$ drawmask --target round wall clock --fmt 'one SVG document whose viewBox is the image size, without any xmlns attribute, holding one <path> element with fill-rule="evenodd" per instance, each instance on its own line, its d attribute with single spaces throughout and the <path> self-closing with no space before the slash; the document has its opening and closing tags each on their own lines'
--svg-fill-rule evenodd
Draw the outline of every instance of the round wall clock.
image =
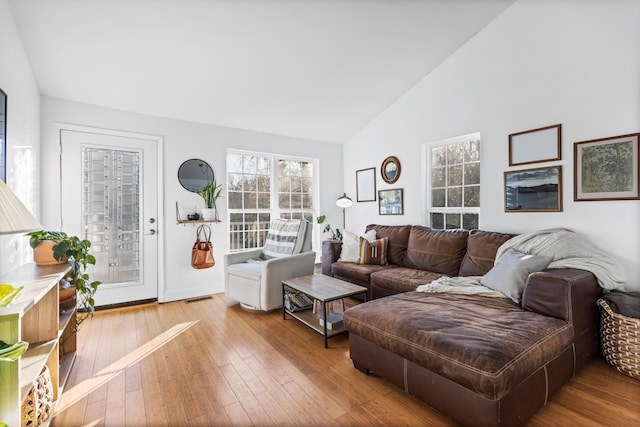
<svg viewBox="0 0 640 427">
<path fill-rule="evenodd" d="M 401 171 L 401 166 L 399 161 L 397 157 L 393 156 L 388 156 L 383 162 L 381 168 L 381 173 L 382 177 L 385 182 L 390 184 L 395 183 L 398 179 L 400 175 Z"/>
</svg>

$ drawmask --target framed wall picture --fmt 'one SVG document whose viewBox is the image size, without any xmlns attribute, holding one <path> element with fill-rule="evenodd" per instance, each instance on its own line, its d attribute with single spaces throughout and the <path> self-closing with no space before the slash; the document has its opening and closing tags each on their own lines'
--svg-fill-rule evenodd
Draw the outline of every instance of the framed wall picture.
<svg viewBox="0 0 640 427">
<path fill-rule="evenodd" d="M 562 212 L 562 171 L 561 166 L 539 168 L 504 172 L 505 198 L 505 212 Z"/>
<path fill-rule="evenodd" d="M 395 183 L 399 178 L 401 171 L 401 166 L 400 162 L 397 157 L 393 156 L 388 156 L 383 162 L 381 166 L 381 175 L 383 179 L 386 183 L 391 184 Z"/>
<path fill-rule="evenodd" d="M 404 215 L 403 206 L 403 189 L 390 189 L 388 190 L 379 190 L 378 193 L 379 211 L 379 215 Z"/>
<path fill-rule="evenodd" d="M 561 124 L 515 133 L 509 135 L 509 166 L 519 165 L 550 161 L 561 160 Z"/>
<path fill-rule="evenodd" d="M 375 167 L 359 170 L 356 171 L 357 201 L 358 202 L 367 202 L 376 200 L 376 192 L 375 171 Z"/>
<path fill-rule="evenodd" d="M 639 188 L 640 184 L 639 169 L 639 133 L 612 137 L 574 143 L 574 201 L 614 200 L 633 200 L 640 199 Z"/>
</svg>

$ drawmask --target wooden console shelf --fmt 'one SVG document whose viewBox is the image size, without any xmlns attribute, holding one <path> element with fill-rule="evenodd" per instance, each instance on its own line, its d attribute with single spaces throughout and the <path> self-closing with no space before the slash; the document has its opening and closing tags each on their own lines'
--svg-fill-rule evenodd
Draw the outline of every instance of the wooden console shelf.
<svg viewBox="0 0 640 427">
<path fill-rule="evenodd" d="M 23 291 L 9 307 L 0 308 L 0 340 L 10 344 L 23 340 L 29 342 L 29 349 L 16 362 L 0 362 L 0 421 L 10 426 L 21 426 L 21 407 L 33 384 L 45 365 L 49 368 L 54 392 L 54 401 L 58 399 L 75 358 L 76 344 L 76 336 L 74 332 L 76 312 L 75 308 L 60 315 L 59 308 L 59 281 L 70 273 L 70 266 L 66 264 L 39 267 L 29 263 L 15 271 L 0 277 L 0 283 L 8 283 L 14 286 L 24 286 Z"/>
</svg>

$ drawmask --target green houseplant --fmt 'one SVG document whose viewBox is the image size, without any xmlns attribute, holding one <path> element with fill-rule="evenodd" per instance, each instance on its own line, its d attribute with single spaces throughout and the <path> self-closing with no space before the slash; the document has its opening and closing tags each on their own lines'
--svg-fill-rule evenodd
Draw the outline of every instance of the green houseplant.
<svg viewBox="0 0 640 427">
<path fill-rule="evenodd" d="M 336 227 L 335 232 L 329 223 L 326 223 L 324 228 L 323 231 L 324 233 L 328 233 L 330 234 L 332 239 L 335 239 L 342 240 L 342 233 L 339 228 L 338 230 Z M 320 215 L 320 216 L 316 218 L 317 223 L 319 224 L 323 224 L 326 220 L 326 216 L 324 215 Z"/>
<path fill-rule="evenodd" d="M 202 189 L 196 192 L 203 198 L 205 204 L 205 208 L 202 212 L 203 219 L 208 220 L 218 220 L 217 216 L 216 201 L 219 197 L 222 197 L 222 184 L 218 185 L 215 180 L 212 182 L 208 182 Z"/>
<path fill-rule="evenodd" d="M 25 234 L 30 237 L 30 246 L 35 250 L 42 242 L 49 241 L 55 242 L 52 248 L 54 259 L 60 262 L 66 259 L 71 267 L 70 278 L 73 285 L 75 285 L 78 299 L 79 314 L 76 318 L 76 332 L 81 323 L 89 317 L 93 316 L 95 303 L 94 296 L 101 282 L 99 281 L 92 281 L 87 271 L 88 265 L 95 265 L 96 261 L 95 257 L 90 254 L 91 242 L 88 240 L 82 240 L 76 236 L 69 237 L 65 232 L 57 232 L 41 230 Z"/>
</svg>

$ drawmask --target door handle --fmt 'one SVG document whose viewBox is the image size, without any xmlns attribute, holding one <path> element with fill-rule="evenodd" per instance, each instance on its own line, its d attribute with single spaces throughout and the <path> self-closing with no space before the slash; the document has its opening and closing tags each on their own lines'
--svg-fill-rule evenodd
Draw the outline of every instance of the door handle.
<svg viewBox="0 0 640 427">
<path fill-rule="evenodd" d="M 154 235 L 156 234 L 156 230 L 154 229 L 150 229 L 148 234 L 150 235 Z"/>
</svg>

